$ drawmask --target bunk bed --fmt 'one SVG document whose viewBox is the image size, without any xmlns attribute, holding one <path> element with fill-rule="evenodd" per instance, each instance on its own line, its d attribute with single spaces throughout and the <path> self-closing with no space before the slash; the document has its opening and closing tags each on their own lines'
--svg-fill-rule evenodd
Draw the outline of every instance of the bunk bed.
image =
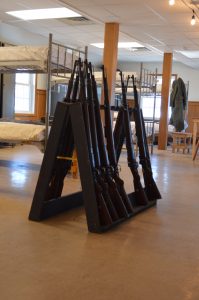
<svg viewBox="0 0 199 300">
<path fill-rule="evenodd" d="M 158 91 L 157 90 L 157 69 L 153 71 L 148 70 L 143 67 L 143 63 L 141 63 L 140 70 L 140 74 L 138 79 L 137 77 L 137 84 L 139 92 L 140 98 L 140 105 L 142 108 L 142 101 L 143 97 L 149 97 L 154 100 L 153 101 L 153 110 L 152 115 L 148 118 L 144 118 L 146 131 L 151 150 L 151 154 L 153 154 L 153 149 L 156 137 L 158 137 L 159 131 L 159 121 L 156 117 L 156 99 Z M 173 128 L 168 128 L 168 131 L 173 131 Z"/>
<path fill-rule="evenodd" d="M 145 126 L 148 143 L 151 144 L 153 139 L 153 143 L 155 143 L 158 138 L 159 130 L 159 120 L 153 120 L 145 119 Z M 136 135 L 135 122 L 133 121 L 130 122 L 131 126 L 131 129 L 133 137 L 133 140 L 136 141 Z M 172 125 L 168 125 L 168 139 L 172 139 L 172 134 L 175 130 L 174 126 Z M 114 112 L 114 116 L 113 127 L 114 129 L 116 119 L 117 117 L 117 112 Z"/>
<path fill-rule="evenodd" d="M 48 139 L 49 129 L 49 119 L 51 100 L 51 80 L 52 76 L 60 77 L 67 81 L 73 67 L 74 61 L 80 57 L 85 57 L 85 51 L 79 50 L 56 43 L 52 40 L 52 34 L 49 34 L 49 39 L 48 46 L 12 46 L 0 47 L 0 74 L 9 73 L 47 73 L 47 82 L 46 105 L 45 125 L 24 124 L 20 124 L 12 121 L 12 128 L 13 136 L 9 133 L 11 126 L 11 122 L 0 122 L 0 142 L 11 141 L 24 143 L 39 142 L 43 143 L 45 148 Z M 32 136 L 29 135 L 30 125 L 35 127 L 36 136 Z M 23 134 L 20 138 L 16 133 L 22 129 Z M 25 134 L 25 127 L 27 130 L 27 134 Z M 37 137 L 35 137 L 39 134 L 39 141 Z M 6 139 L 6 133 L 8 134 Z"/>
<path fill-rule="evenodd" d="M 144 68 L 142 63 L 141 62 L 140 72 L 140 76 L 138 80 L 138 84 L 140 96 L 140 100 L 141 106 L 142 108 L 142 98 L 145 97 L 150 97 L 153 102 L 153 111 L 150 117 L 151 118 L 145 118 L 145 127 L 149 129 L 148 134 L 149 136 L 151 131 L 150 143 L 151 145 L 151 153 L 153 153 L 153 144 L 157 144 L 158 140 L 159 130 L 159 125 L 160 119 L 157 119 L 156 115 L 157 109 L 156 105 L 157 101 L 157 97 L 161 97 L 162 91 L 162 83 L 158 83 L 158 79 L 161 75 L 157 73 L 157 69 L 153 72 L 150 71 Z M 173 139 L 171 134 L 175 131 L 175 127 L 172 125 L 168 124 L 168 132 L 167 139 L 168 143 L 171 143 Z M 189 81 L 184 85 L 186 86 L 186 90 L 187 98 L 188 100 Z M 177 74 L 172 74 L 171 78 L 171 82 L 177 78 Z"/>
<path fill-rule="evenodd" d="M 140 107 L 143 108 L 143 100 L 146 96 L 150 102 L 151 101 L 153 107 L 150 115 L 147 117 L 144 116 L 144 120 L 147 138 L 148 143 L 150 147 L 151 155 L 153 152 L 154 144 L 158 144 L 159 126 L 159 119 L 156 115 L 157 109 L 157 97 L 161 97 L 161 88 L 157 84 L 157 76 L 158 78 L 157 69 L 153 71 L 148 70 L 143 67 L 143 63 L 141 63 L 139 72 L 133 72 L 135 78 L 135 82 L 137 87 L 139 98 Z M 118 111 L 122 101 L 120 77 L 116 73 L 116 79 L 115 100 L 115 104 L 114 121 L 117 117 L 117 111 Z M 128 86 L 127 93 L 127 99 L 129 107 L 132 108 L 134 107 L 134 94 L 131 81 Z M 172 140 L 172 134 L 174 130 L 174 126 L 168 124 L 168 141 Z M 135 124 L 132 116 L 131 121 L 131 126 L 133 137 L 136 142 L 135 128 Z M 132 75 L 132 72 L 127 72 L 123 72 L 124 78 L 126 78 L 130 75 Z"/>
<path fill-rule="evenodd" d="M 5 145 L 9 146 L 13 146 L 17 144 L 29 144 L 36 145 L 42 152 L 44 151 L 45 129 L 45 125 L 33 124 L 26 123 L 8 122 L 0 121 L 0 144 L 1 146 Z"/>
</svg>

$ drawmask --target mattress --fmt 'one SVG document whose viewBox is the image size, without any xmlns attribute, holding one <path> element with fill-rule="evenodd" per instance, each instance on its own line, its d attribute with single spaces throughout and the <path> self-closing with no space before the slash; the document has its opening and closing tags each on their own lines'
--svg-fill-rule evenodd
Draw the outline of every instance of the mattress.
<svg viewBox="0 0 199 300">
<path fill-rule="evenodd" d="M 152 123 L 150 122 L 145 121 L 145 125 L 147 136 L 151 136 L 152 134 Z M 154 123 L 154 133 L 155 135 L 159 134 L 159 123 Z M 168 134 L 171 134 L 174 130 L 175 132 L 175 129 L 173 125 L 168 125 Z"/>
<path fill-rule="evenodd" d="M 147 122 L 146 120 L 145 125 L 146 133 L 147 137 L 153 136 L 152 135 L 152 125 L 153 123 L 151 122 Z M 133 137 L 135 138 L 136 135 L 135 122 L 131 121 L 133 122 L 129 122 L 131 123 L 131 129 Z M 157 135 L 159 132 L 159 123 L 154 123 L 154 134 Z M 168 134 L 171 134 L 174 130 L 175 132 L 175 130 L 174 126 L 170 125 L 168 125 Z M 115 120 L 113 123 L 113 129 L 115 125 Z"/>
<path fill-rule="evenodd" d="M 7 47 L 0 47 L 0 70 L 4 71 L 12 69 L 13 70 L 40 70 L 46 72 L 47 70 L 48 54 L 49 48 L 46 46 L 11 46 Z M 53 69 L 59 69 L 63 70 L 67 68 L 68 69 L 72 69 L 74 61 L 79 58 L 71 53 L 67 52 L 67 48 L 63 46 L 57 46 L 56 44 L 52 44 L 51 63 Z"/>
<path fill-rule="evenodd" d="M 11 122 L 0 122 L 0 141 L 2 142 L 6 141 L 21 142 L 40 142 L 44 140 L 45 136 L 45 126 L 43 125 L 27 124 Z"/>
<path fill-rule="evenodd" d="M 46 68 L 46 64 L 48 55 L 48 47 L 17 46 L 11 46 L 9 47 L 0 47 L 0 68 L 3 69 L 18 69 L 35 68 L 40 69 L 42 70 Z"/>
</svg>

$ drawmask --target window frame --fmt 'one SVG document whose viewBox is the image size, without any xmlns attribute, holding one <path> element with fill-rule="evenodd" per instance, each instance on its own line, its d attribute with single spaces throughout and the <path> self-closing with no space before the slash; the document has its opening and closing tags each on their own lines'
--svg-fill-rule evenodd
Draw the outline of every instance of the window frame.
<svg viewBox="0 0 199 300">
<path fill-rule="evenodd" d="M 144 119 L 151 120 L 153 120 L 153 115 L 149 117 L 146 117 L 144 113 L 143 104 L 143 98 L 152 98 L 152 99 L 148 101 L 152 101 L 152 111 L 153 113 L 153 108 L 155 96 L 155 93 L 151 93 L 151 95 L 147 96 L 141 95 L 141 106 L 143 111 L 143 115 Z M 162 84 L 161 82 L 161 87 L 159 90 L 158 87 L 158 83 L 156 86 L 156 106 L 157 104 L 157 97 L 160 97 L 160 108 L 161 110 L 161 105 L 162 97 L 161 92 L 162 88 Z M 170 87 L 172 84 L 173 80 L 177 79 L 177 74 L 171 74 Z M 155 115 L 155 120 L 157 120 L 159 121 L 161 117 L 161 111 L 159 117 L 156 117 Z M 162 74 L 157 74 L 157 80 L 158 78 L 158 77 L 162 77 L 164 75 Z M 170 108 L 169 110 L 169 116 L 171 113 Z"/>
<path fill-rule="evenodd" d="M 28 74 L 30 76 L 29 79 L 29 84 L 21 83 L 17 83 L 16 80 L 16 76 L 15 79 L 15 89 L 17 84 L 23 86 L 31 86 L 32 93 L 32 97 L 31 102 L 32 102 L 31 107 L 32 105 L 32 111 L 29 112 L 25 111 L 15 111 L 15 116 L 35 116 L 36 114 L 36 98 L 37 82 L 37 74 L 33 73 L 25 73 L 23 74 Z M 32 84 L 30 84 L 31 75 L 35 76 L 34 77 L 34 80 L 35 81 L 31 80 Z M 20 73 L 15 73 L 18 74 Z"/>
</svg>

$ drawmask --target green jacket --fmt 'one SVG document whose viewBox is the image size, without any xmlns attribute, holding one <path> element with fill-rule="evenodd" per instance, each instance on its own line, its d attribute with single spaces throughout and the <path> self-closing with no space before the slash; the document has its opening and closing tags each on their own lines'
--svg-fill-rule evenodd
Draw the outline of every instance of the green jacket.
<svg viewBox="0 0 199 300">
<path fill-rule="evenodd" d="M 179 78 L 173 81 L 172 87 L 172 91 L 170 97 L 170 105 L 172 108 L 172 112 L 171 116 L 170 121 L 169 123 L 175 127 L 176 131 L 180 131 L 184 130 L 184 111 L 186 110 L 187 104 L 187 99 L 186 88 L 184 83 L 182 79 L 179 76 Z"/>
</svg>

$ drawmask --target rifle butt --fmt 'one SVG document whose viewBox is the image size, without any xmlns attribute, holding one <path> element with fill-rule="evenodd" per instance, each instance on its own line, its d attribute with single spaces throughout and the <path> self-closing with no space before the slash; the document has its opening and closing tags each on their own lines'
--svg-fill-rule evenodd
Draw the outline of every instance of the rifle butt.
<svg viewBox="0 0 199 300">
<path fill-rule="evenodd" d="M 129 163 L 128 165 L 130 169 L 133 176 L 133 178 L 135 198 L 136 205 L 147 205 L 148 203 L 148 199 L 143 187 L 142 186 L 140 179 L 140 178 L 137 167 L 138 167 L 137 162 L 136 162 L 132 164 Z"/>
<path fill-rule="evenodd" d="M 152 174 L 146 174 L 146 172 L 144 172 L 145 189 L 147 196 L 150 202 L 151 201 L 157 200 L 162 198 L 158 188 L 152 176 Z"/>
<path fill-rule="evenodd" d="M 118 214 L 116 210 L 109 194 L 108 184 L 103 180 L 99 174 L 97 179 L 102 189 L 102 191 L 101 191 L 106 203 L 108 209 L 111 216 L 113 220 L 113 221 L 117 221 L 119 218 Z"/>
<path fill-rule="evenodd" d="M 69 160 L 68 162 L 65 170 L 63 169 L 58 168 L 55 172 L 49 184 L 49 187 L 48 192 L 46 198 L 47 200 L 54 199 L 60 197 L 63 189 L 64 183 L 64 179 L 71 167 L 71 163 Z"/>
<path fill-rule="evenodd" d="M 113 221 L 108 209 L 108 208 L 104 199 L 101 193 L 98 193 L 96 194 L 98 206 L 99 212 L 99 216 L 101 225 L 103 226 L 112 225 L 113 223 Z"/>
<path fill-rule="evenodd" d="M 135 197 L 136 205 L 140 206 L 145 205 L 147 205 L 149 201 L 148 200 L 147 194 L 145 192 L 144 188 L 141 186 L 137 187 L 139 188 L 135 188 Z"/>
<path fill-rule="evenodd" d="M 46 201 L 53 199 L 55 199 L 61 196 L 62 188 L 63 188 L 63 184 L 60 180 L 58 181 L 57 182 L 57 178 L 53 178 L 53 180 L 51 180 L 48 191 L 45 198 L 46 198 Z"/>
<path fill-rule="evenodd" d="M 133 207 L 124 188 L 124 181 L 117 175 L 115 175 L 114 178 L 115 181 L 117 186 L 118 191 L 120 195 L 125 206 L 128 213 L 128 214 L 132 214 L 134 211 Z"/>
<path fill-rule="evenodd" d="M 107 181 L 109 189 L 109 193 L 111 196 L 112 201 L 117 212 L 120 218 L 127 218 L 129 216 L 125 205 L 117 189 L 117 187 L 114 181 L 113 180 L 108 178 Z"/>
</svg>

